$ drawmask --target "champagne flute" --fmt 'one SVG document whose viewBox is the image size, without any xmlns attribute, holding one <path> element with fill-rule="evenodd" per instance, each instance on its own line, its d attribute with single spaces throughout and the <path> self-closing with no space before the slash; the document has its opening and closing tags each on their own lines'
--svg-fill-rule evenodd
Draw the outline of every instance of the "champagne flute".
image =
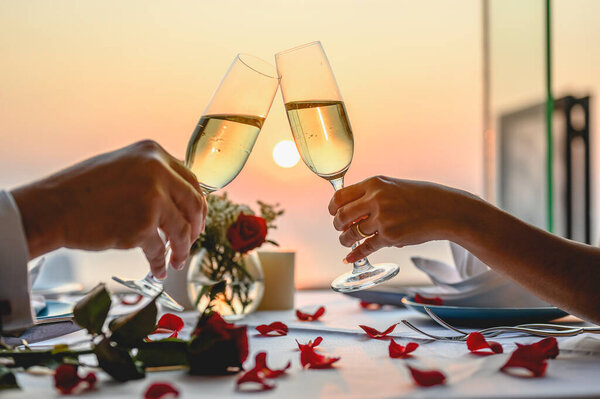
<svg viewBox="0 0 600 399">
<path fill-rule="evenodd" d="M 186 165 L 195 174 L 202 191 L 206 195 L 226 186 L 239 174 L 246 162 L 265 120 L 270 108 L 279 84 L 279 78 L 274 67 L 262 59 L 246 54 L 238 54 L 234 60 L 203 113 L 189 141 L 186 154 Z M 162 281 L 154 277 L 150 271 L 142 280 L 126 280 L 113 276 L 114 280 L 143 295 L 153 297 L 161 293 L 157 300 L 163 305 L 174 310 L 182 311 L 183 307 L 164 291 Z M 169 242 L 166 242 L 167 258 L 170 258 Z M 165 237 L 159 229 L 160 237 Z"/>
<path fill-rule="evenodd" d="M 344 104 L 326 55 L 320 42 L 313 42 L 275 54 L 276 61 L 284 103 L 296 146 L 304 161 L 311 171 L 330 182 L 336 191 L 344 187 L 344 176 L 352 161 L 354 145 L 353 135 Z M 342 274 L 331 283 L 332 289 L 339 292 L 348 292 L 364 289 L 381 283 L 395 276 L 399 270 L 397 265 L 389 263 L 371 265 L 366 257 L 354 263 L 352 271 Z M 352 248 L 356 248 L 359 243 L 355 243 Z"/>
</svg>

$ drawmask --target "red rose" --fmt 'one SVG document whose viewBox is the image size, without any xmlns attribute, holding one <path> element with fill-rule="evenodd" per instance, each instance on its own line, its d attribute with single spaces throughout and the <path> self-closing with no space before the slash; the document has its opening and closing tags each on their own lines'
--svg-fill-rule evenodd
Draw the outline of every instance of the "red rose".
<svg viewBox="0 0 600 399">
<path fill-rule="evenodd" d="M 238 371 L 242 366 L 248 355 L 248 342 L 246 330 L 246 326 L 236 326 L 223 320 L 219 313 L 202 314 L 192 336 L 189 346 L 189 351 L 190 373 L 200 375 L 214 375 L 225 374 Z"/>
<path fill-rule="evenodd" d="M 265 242 L 267 233 L 267 225 L 264 218 L 252 215 L 247 215 L 240 213 L 236 221 L 227 229 L 227 238 L 231 244 L 232 248 L 236 251 L 241 253 L 245 253 L 260 246 Z"/>
</svg>

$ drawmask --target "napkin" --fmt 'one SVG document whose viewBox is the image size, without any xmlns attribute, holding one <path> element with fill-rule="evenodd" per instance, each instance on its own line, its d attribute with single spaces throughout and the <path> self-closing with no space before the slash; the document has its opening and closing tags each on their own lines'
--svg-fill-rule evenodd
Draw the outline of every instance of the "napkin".
<svg viewBox="0 0 600 399">
<path fill-rule="evenodd" d="M 29 280 L 30 300 L 32 309 L 35 315 L 36 315 L 40 312 L 46 308 L 46 302 L 44 296 L 31 293 L 32 288 L 39 276 L 45 261 L 45 258 L 41 258 L 40 261 L 29 270 Z"/>
<path fill-rule="evenodd" d="M 472 254 L 460 246 L 451 242 L 450 247 L 454 262 L 454 266 L 435 260 L 418 257 L 411 258 L 416 267 L 428 275 L 434 286 L 430 287 L 411 287 L 406 290 L 409 295 L 419 294 L 428 297 L 435 296 L 440 297 L 445 305 L 456 306 L 520 308 L 545 307 L 551 306 L 514 282 L 492 270 Z"/>
</svg>

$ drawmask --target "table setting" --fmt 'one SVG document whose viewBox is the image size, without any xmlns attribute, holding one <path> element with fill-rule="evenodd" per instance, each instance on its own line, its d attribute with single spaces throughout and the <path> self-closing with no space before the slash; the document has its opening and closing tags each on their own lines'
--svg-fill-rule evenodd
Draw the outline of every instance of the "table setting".
<svg viewBox="0 0 600 399">
<path fill-rule="evenodd" d="M 35 294 L 35 280 L 43 271 L 43 259 L 31 269 L 30 286 L 35 327 L 3 336 L 0 342 L 0 391 L 3 398 L 49 397 L 72 394 L 93 397 L 207 397 L 236 398 L 245 396 L 354 398 L 441 397 L 472 398 L 563 398 L 600 396 L 600 329 L 542 301 L 504 276 L 496 273 L 460 246 L 450 243 L 454 266 L 417 256 L 411 262 L 430 278 L 432 285 L 417 287 L 392 285 L 391 280 L 398 275 L 402 266 L 388 262 L 371 264 L 366 257 L 348 266 L 350 270 L 331 281 L 331 289 L 295 292 L 295 251 L 266 247 L 278 244 L 267 237 L 284 211 L 278 205 L 259 201 L 255 207 L 238 203 L 221 190 L 242 170 L 270 108 L 277 90 L 280 86 L 290 126 L 300 154 L 311 171 L 330 182 L 336 192 L 344 187 L 344 176 L 352 160 L 354 144 L 346 109 L 321 43 L 313 42 L 276 54 L 277 69 L 262 60 L 246 54 L 237 55 L 204 112 L 190 140 L 185 163 L 195 174 L 209 206 L 204 231 L 192 245 L 187 260 L 180 270 L 169 269 L 164 279 L 149 273 L 139 280 L 127 275 L 112 277 L 128 291 L 110 293 L 102 282 L 86 293 L 77 289 L 77 282 L 44 286 Z M 359 229 L 360 220 L 352 224 L 363 240 L 371 237 Z M 168 259 L 170 244 L 164 237 Z"/>
</svg>

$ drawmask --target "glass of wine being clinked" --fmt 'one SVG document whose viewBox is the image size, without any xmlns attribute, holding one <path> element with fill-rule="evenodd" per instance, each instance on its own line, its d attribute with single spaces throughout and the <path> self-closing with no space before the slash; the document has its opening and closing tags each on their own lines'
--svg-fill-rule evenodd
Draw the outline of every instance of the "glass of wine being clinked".
<svg viewBox="0 0 600 399">
<path fill-rule="evenodd" d="M 283 98 L 289 122 L 297 148 L 303 160 L 312 172 L 329 181 L 336 191 L 344 187 L 344 176 L 349 167 L 353 157 L 354 145 L 353 135 L 345 107 L 331 68 L 320 42 L 313 42 L 281 52 L 275 55 Z M 367 257 L 354 263 L 352 271 L 342 274 L 331 283 L 332 289 L 343 293 L 367 288 L 383 282 L 395 276 L 399 270 L 398 266 L 392 263 L 370 264 Z M 355 243 L 353 248 L 360 244 Z"/>
<path fill-rule="evenodd" d="M 266 118 L 279 85 L 279 80 L 275 68 L 264 60 L 247 54 L 239 54 L 234 60 L 203 113 L 189 141 L 186 154 L 186 165 L 195 175 L 205 196 L 226 186 L 239 174 L 246 162 Z M 126 280 L 113 276 L 114 280 L 143 295 L 153 297 L 159 294 L 158 300 L 162 305 L 180 311 L 184 308 L 163 291 L 163 282 L 148 273 L 145 278 L 138 280 Z"/>
</svg>

